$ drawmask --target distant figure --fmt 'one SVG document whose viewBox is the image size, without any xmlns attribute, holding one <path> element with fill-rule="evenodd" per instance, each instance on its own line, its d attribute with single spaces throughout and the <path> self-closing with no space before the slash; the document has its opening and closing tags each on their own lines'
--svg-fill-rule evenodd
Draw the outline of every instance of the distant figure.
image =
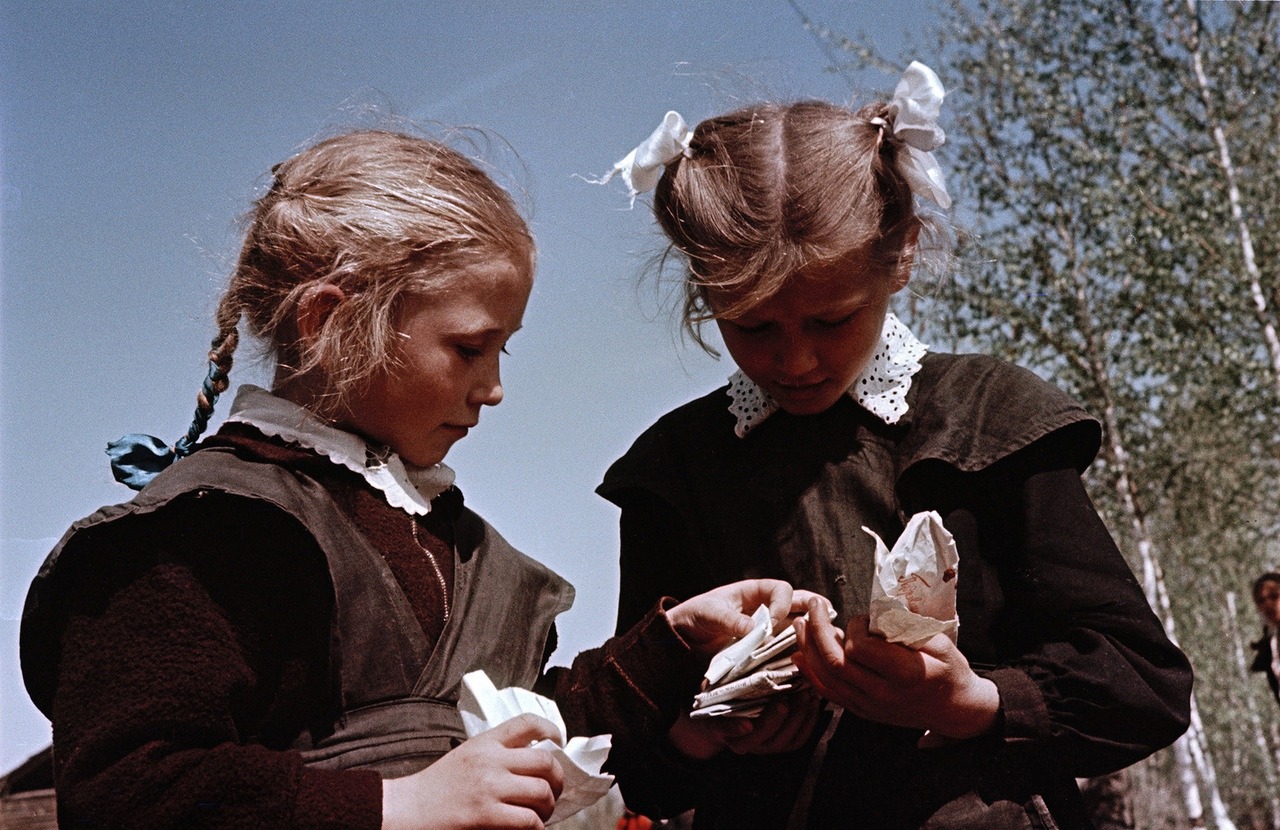
<svg viewBox="0 0 1280 830">
<path fill-rule="evenodd" d="M 1269 686 L 1278 703 L 1280 703 L 1280 572 L 1271 571 L 1262 575 L 1255 580 L 1252 589 L 1253 600 L 1263 623 L 1263 637 L 1252 645 L 1257 653 L 1250 670 L 1265 673 Z"/>
</svg>

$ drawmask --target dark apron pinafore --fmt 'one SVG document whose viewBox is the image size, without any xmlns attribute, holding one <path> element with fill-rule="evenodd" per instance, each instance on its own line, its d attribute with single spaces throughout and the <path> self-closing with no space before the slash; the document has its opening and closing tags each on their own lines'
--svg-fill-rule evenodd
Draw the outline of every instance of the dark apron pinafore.
<svg viewBox="0 0 1280 830">
<path fill-rule="evenodd" d="M 330 769 L 373 768 L 385 778 L 401 777 L 423 769 L 466 738 L 456 703 L 462 675 L 482 668 L 498 688 L 531 685 L 538 678 L 548 636 L 555 617 L 573 604 L 573 586 L 545 566 L 516 550 L 476 513 L 464 508 L 454 523 L 454 580 L 450 617 L 435 648 L 430 648 L 408 601 L 383 558 L 315 479 L 271 463 L 243 459 L 227 448 L 211 447 L 197 452 L 165 471 L 128 503 L 105 507 L 74 524 L 46 559 L 32 585 L 24 612 L 24 650 L 56 653 L 56 647 L 45 638 L 58 636 L 56 570 L 60 561 L 95 553 L 82 532 L 113 522 L 141 520 L 176 499 L 214 492 L 266 501 L 296 518 L 312 535 L 325 555 L 334 593 L 330 664 L 340 706 L 331 725 L 300 734 L 293 745 L 311 765 Z"/>
</svg>

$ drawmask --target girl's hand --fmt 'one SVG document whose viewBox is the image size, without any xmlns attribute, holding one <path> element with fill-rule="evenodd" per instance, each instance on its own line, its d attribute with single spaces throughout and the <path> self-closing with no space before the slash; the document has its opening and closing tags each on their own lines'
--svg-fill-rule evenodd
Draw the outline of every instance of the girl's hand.
<svg viewBox="0 0 1280 830">
<path fill-rule="evenodd" d="M 461 830 L 485 828 L 543 828 L 563 788 L 563 771 L 552 753 L 529 745 L 544 738 L 559 741 L 556 725 L 544 719 L 524 713 L 466 741 L 426 769 L 405 778 L 383 780 L 383 830 Z"/>
<path fill-rule="evenodd" d="M 751 632 L 754 625 L 750 615 L 761 605 L 768 606 L 775 631 L 793 614 L 803 613 L 809 601 L 827 602 L 809 591 L 794 591 L 787 582 L 773 579 L 756 579 L 732 583 L 696 596 L 683 602 L 666 612 L 670 624 L 695 651 L 710 657 L 734 640 Z"/>
<path fill-rule="evenodd" d="M 995 724 L 1000 703 L 996 684 L 975 674 L 963 654 L 944 634 L 935 635 L 918 649 L 888 642 L 869 633 L 866 615 L 851 619 L 843 638 L 826 617 L 814 609 L 807 621 L 796 620 L 798 646 L 794 661 L 819 693 L 860 717 L 881 723 L 928 730 L 920 746 L 938 745 L 940 738 L 964 739 L 984 734 Z"/>
<path fill-rule="evenodd" d="M 810 691 L 803 691 L 770 701 L 756 718 L 724 717 L 694 719 L 683 713 L 668 733 L 668 740 L 680 753 L 697 760 L 706 760 L 726 749 L 738 754 L 768 754 L 792 751 L 803 747 L 816 725 L 821 708 L 821 700 Z"/>
</svg>

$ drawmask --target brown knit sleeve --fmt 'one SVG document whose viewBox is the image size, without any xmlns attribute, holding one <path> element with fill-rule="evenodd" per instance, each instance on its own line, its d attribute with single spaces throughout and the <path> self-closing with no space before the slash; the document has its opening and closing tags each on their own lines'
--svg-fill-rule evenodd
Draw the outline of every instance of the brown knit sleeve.
<svg viewBox="0 0 1280 830">
<path fill-rule="evenodd" d="M 211 495 L 162 510 L 145 522 L 126 523 L 85 542 L 62 575 L 65 612 L 52 706 L 60 818 L 66 825 L 174 827 L 380 827 L 382 785 L 376 772 L 324 772 L 306 767 L 289 745 L 331 706 L 327 658 L 331 593 L 322 555 L 297 522 L 271 506 L 245 499 Z"/>
</svg>

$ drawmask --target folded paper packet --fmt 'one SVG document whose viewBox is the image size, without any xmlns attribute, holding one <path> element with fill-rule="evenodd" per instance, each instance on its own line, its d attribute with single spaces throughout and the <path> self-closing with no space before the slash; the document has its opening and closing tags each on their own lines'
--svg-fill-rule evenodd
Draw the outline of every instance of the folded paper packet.
<svg viewBox="0 0 1280 830">
<path fill-rule="evenodd" d="M 958 580 L 958 555 L 952 535 L 944 526 L 938 512 L 928 511 L 913 515 L 891 551 L 873 531 L 863 527 L 876 541 L 875 570 L 872 586 L 869 629 L 890 641 L 918 647 L 935 634 L 944 633 L 955 642 L 959 624 L 956 606 L 956 588 Z"/>
<path fill-rule="evenodd" d="M 695 696 L 690 716 L 696 718 L 728 716 L 753 717 L 760 713 L 768 699 L 800 688 L 806 682 L 790 658 L 796 644 L 795 627 L 789 626 L 771 637 L 772 623 L 767 607 L 761 605 L 752 616 L 754 626 L 751 632 L 725 648 L 714 656 L 704 676 L 704 690 Z M 829 612 L 834 619 L 835 613 L 833 609 Z"/>
<path fill-rule="evenodd" d="M 556 756 L 564 772 L 564 788 L 546 825 L 555 824 L 593 805 L 608 793 L 613 784 L 614 776 L 599 772 L 611 749 L 611 736 L 606 734 L 589 737 L 567 737 L 564 721 L 554 701 L 523 688 L 511 687 L 497 690 L 484 671 L 473 671 L 463 676 L 458 706 L 468 738 L 472 737 L 520 714 L 529 713 L 543 717 L 558 727 L 561 745 L 545 739 L 534 745 L 550 751 Z"/>
<path fill-rule="evenodd" d="M 723 704 L 729 702 L 758 701 L 772 696 L 777 693 L 793 689 L 799 673 L 789 655 L 758 668 L 757 670 L 731 682 L 715 686 L 695 696 L 695 711 L 714 704 Z"/>
</svg>

